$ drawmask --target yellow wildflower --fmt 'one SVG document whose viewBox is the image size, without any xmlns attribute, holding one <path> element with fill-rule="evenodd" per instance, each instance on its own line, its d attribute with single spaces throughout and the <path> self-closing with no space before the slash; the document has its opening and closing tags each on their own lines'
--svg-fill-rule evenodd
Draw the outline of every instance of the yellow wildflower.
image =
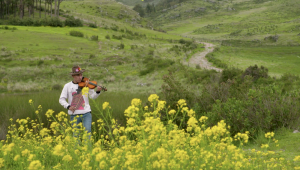
<svg viewBox="0 0 300 170">
<path fill-rule="evenodd" d="M 159 98 L 160 97 L 156 94 L 152 94 L 148 97 L 148 101 L 152 103 L 157 102 Z"/>
<path fill-rule="evenodd" d="M 190 117 L 194 117 L 195 115 L 195 111 L 192 109 L 191 108 L 188 112 L 188 116 Z"/>
<path fill-rule="evenodd" d="M 146 111 L 148 111 L 148 106 L 145 106 L 144 109 Z"/>
<path fill-rule="evenodd" d="M 199 120 L 199 122 L 204 123 L 205 123 L 205 121 L 209 118 L 205 116 L 202 116 Z"/>
<path fill-rule="evenodd" d="M 134 98 L 133 100 L 132 98 L 131 105 L 134 105 L 136 107 L 140 106 L 142 102 L 140 99 Z"/>
<path fill-rule="evenodd" d="M 14 158 L 14 161 L 17 161 L 20 157 L 20 155 L 16 155 Z"/>
<path fill-rule="evenodd" d="M 50 118 L 54 112 L 52 109 L 48 109 L 48 110 L 45 115 L 48 117 L 46 118 Z"/>
<path fill-rule="evenodd" d="M 262 144 L 261 148 L 268 148 L 270 146 L 267 144 Z"/>
<path fill-rule="evenodd" d="M 49 135 L 47 134 L 51 131 L 46 128 L 44 128 L 40 131 L 40 135 L 43 137 L 47 135 Z"/>
<path fill-rule="evenodd" d="M 55 146 L 53 153 L 54 155 L 63 156 L 64 154 L 63 149 L 64 151 L 64 147 L 60 144 L 59 144 Z"/>
<path fill-rule="evenodd" d="M 33 100 L 31 98 L 29 101 L 30 106 L 31 105 L 33 104 Z"/>
<path fill-rule="evenodd" d="M 300 161 L 300 156 L 296 156 L 293 160 L 296 161 Z"/>
<path fill-rule="evenodd" d="M 177 112 L 173 109 L 169 111 L 168 113 L 169 115 L 173 115 Z"/>
<path fill-rule="evenodd" d="M 187 106 L 186 105 L 186 101 L 184 99 L 180 99 L 177 103 L 178 103 L 179 107 Z"/>
<path fill-rule="evenodd" d="M 105 151 L 104 151 L 100 152 L 100 153 L 96 155 L 96 161 L 98 161 L 98 162 L 102 160 L 102 159 L 107 157 L 107 152 Z"/>
<path fill-rule="evenodd" d="M 26 156 L 30 154 L 30 151 L 27 149 L 26 149 L 21 152 L 22 154 L 22 156 Z"/>
<path fill-rule="evenodd" d="M 99 165 L 100 169 L 105 169 L 106 167 L 106 162 L 105 161 L 101 161 Z"/>
<path fill-rule="evenodd" d="M 72 160 L 72 157 L 70 155 L 66 155 L 61 159 L 64 161 L 68 162 Z"/>
<path fill-rule="evenodd" d="M 37 170 L 44 169 L 43 166 L 42 166 L 40 161 L 38 160 L 34 160 L 36 161 L 32 161 L 29 166 L 28 169 L 31 170 Z"/>
<path fill-rule="evenodd" d="M 4 159 L 2 158 L 0 158 L 0 168 L 4 167 Z"/>
<path fill-rule="evenodd" d="M 108 102 L 104 102 L 102 106 L 103 106 L 103 110 L 107 109 L 105 108 L 110 108 L 109 103 Z"/>
<path fill-rule="evenodd" d="M 265 137 L 270 139 L 270 138 L 274 137 L 274 132 L 269 132 L 265 134 Z"/>
</svg>

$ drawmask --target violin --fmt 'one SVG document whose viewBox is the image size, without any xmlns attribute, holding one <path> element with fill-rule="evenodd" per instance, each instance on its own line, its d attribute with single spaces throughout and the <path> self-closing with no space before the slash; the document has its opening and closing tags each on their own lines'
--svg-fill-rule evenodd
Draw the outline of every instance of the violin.
<svg viewBox="0 0 300 170">
<path fill-rule="evenodd" d="M 95 81 L 88 80 L 90 79 L 88 78 L 83 77 L 81 82 L 79 83 L 78 84 L 78 85 L 80 88 L 87 87 L 91 89 L 93 89 L 97 87 L 98 86 L 102 88 L 102 90 L 107 91 L 106 87 L 104 87 L 96 84 L 98 83 Z"/>
</svg>

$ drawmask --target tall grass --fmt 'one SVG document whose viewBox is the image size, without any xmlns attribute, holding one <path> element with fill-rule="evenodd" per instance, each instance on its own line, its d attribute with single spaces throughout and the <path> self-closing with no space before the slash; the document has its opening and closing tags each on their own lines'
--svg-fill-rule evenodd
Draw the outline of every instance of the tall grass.
<svg viewBox="0 0 300 170">
<path fill-rule="evenodd" d="M 5 138 L 9 124 L 9 119 L 12 118 L 15 120 L 18 119 L 23 119 L 28 117 L 32 119 L 37 119 L 37 116 L 35 114 L 35 110 L 37 110 L 38 106 L 41 105 L 44 112 L 45 112 L 49 109 L 55 111 L 54 115 L 61 111 L 68 112 L 59 103 L 60 91 L 49 91 L 45 92 L 28 93 L 20 94 L 2 94 L 0 98 L 0 130 L 0 140 Z M 94 101 L 96 102 L 91 102 L 92 112 L 95 108 L 94 104 L 101 105 L 105 102 L 109 102 L 113 109 L 112 112 L 114 118 L 121 124 L 125 124 L 124 110 L 130 105 L 130 101 L 134 98 L 139 98 L 143 101 L 147 101 L 147 94 L 111 92 L 104 92 Z M 31 98 L 35 102 L 32 106 L 28 103 Z M 42 120 L 46 123 L 46 119 L 45 115 L 41 115 Z M 96 116 L 93 116 L 93 121 L 98 119 Z M 47 123 L 45 126 L 49 126 Z"/>
</svg>

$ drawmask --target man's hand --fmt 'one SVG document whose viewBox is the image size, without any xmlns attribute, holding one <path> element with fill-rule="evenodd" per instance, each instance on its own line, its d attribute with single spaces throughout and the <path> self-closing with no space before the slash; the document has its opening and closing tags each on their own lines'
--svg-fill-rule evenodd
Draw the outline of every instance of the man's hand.
<svg viewBox="0 0 300 170">
<path fill-rule="evenodd" d="M 103 89 L 101 88 L 103 87 L 97 86 L 97 90 L 95 91 L 99 92 Z"/>
<path fill-rule="evenodd" d="M 69 107 L 69 109 L 70 110 L 74 113 L 75 112 L 75 108 L 76 107 L 73 106 Z"/>
</svg>

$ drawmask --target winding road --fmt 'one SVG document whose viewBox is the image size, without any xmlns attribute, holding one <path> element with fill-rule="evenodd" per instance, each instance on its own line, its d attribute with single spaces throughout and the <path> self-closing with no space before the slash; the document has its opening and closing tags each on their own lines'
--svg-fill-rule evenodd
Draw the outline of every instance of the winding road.
<svg viewBox="0 0 300 170">
<path fill-rule="evenodd" d="M 194 66 L 198 65 L 203 69 L 213 69 L 219 72 L 223 71 L 222 70 L 222 69 L 212 66 L 212 65 L 210 62 L 209 63 L 205 57 L 208 53 L 213 52 L 214 48 L 214 45 L 209 43 L 202 42 L 198 42 L 205 45 L 205 51 L 198 53 L 195 54 L 190 58 L 188 62 L 185 63 L 189 65 L 190 66 Z"/>
</svg>

